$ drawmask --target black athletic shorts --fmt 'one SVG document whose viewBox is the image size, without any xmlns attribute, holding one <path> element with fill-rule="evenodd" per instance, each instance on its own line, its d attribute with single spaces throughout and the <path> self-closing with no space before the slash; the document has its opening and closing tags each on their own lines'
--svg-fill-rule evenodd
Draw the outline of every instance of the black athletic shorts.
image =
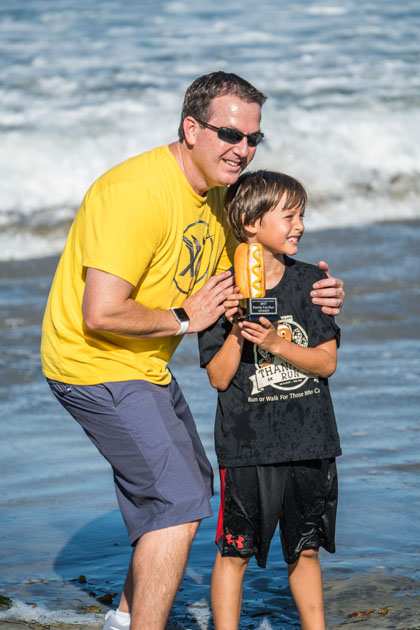
<svg viewBox="0 0 420 630">
<path fill-rule="evenodd" d="M 216 538 L 216 543 L 222 556 L 245 557 L 255 556 L 259 566 L 265 567 L 272 537 L 279 523 L 284 559 L 289 564 L 296 562 L 302 550 L 323 547 L 331 553 L 335 553 L 335 528 L 338 490 L 335 458 L 329 459 L 309 460 L 268 465 L 220 468 L 221 486 L 221 498 Z"/>
</svg>

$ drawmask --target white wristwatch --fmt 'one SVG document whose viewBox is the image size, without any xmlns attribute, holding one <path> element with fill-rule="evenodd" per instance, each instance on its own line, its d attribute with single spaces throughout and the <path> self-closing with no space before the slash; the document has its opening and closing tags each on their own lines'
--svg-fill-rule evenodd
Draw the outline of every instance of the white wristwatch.
<svg viewBox="0 0 420 630">
<path fill-rule="evenodd" d="M 180 307 L 176 308 L 172 308 L 170 309 L 179 324 L 179 330 L 174 334 L 181 335 L 187 333 L 190 324 L 190 320 L 186 312 L 183 308 Z"/>
</svg>

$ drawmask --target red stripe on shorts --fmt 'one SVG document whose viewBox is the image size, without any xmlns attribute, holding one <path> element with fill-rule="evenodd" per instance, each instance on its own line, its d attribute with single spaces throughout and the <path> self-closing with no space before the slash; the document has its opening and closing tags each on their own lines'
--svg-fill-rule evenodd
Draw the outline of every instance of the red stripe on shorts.
<svg viewBox="0 0 420 630">
<path fill-rule="evenodd" d="M 219 468 L 220 482 L 220 501 L 216 534 L 216 541 L 215 539 L 216 545 L 223 536 L 224 532 L 224 499 L 225 495 L 226 473 L 226 468 Z"/>
</svg>

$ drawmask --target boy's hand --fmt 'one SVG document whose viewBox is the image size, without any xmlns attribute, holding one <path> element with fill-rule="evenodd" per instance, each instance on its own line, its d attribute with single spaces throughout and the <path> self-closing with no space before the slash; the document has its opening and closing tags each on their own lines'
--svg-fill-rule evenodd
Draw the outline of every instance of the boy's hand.
<svg viewBox="0 0 420 630">
<path fill-rule="evenodd" d="M 224 303 L 225 315 L 226 319 L 232 323 L 236 318 L 234 316 L 238 314 L 241 315 L 240 301 L 243 297 L 240 292 L 238 288 L 235 286 L 232 293 L 225 299 Z"/>
<path fill-rule="evenodd" d="M 274 353 L 276 348 L 281 340 L 277 334 L 276 330 L 269 320 L 260 316 L 259 323 L 247 321 L 247 319 L 238 323 L 242 336 L 249 341 L 257 345 L 267 351 Z"/>
<path fill-rule="evenodd" d="M 325 314 L 334 316 L 339 314 L 343 305 L 345 296 L 344 285 L 343 281 L 340 279 L 332 277 L 329 272 L 329 267 L 328 263 L 324 261 L 320 261 L 317 266 L 326 273 L 328 277 L 318 281 L 313 284 L 313 290 L 310 294 L 313 302 L 315 304 L 321 305 L 321 309 Z"/>
</svg>

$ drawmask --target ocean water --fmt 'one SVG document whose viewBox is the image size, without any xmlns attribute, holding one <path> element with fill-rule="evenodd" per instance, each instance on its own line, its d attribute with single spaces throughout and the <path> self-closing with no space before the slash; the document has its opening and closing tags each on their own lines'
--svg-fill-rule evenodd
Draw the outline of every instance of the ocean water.
<svg viewBox="0 0 420 630">
<path fill-rule="evenodd" d="M 130 550 L 116 505 L 110 471 L 80 430 L 52 398 L 40 372 L 38 352 L 40 322 L 53 270 L 69 223 L 88 185 L 104 170 L 128 156 L 175 138 L 182 93 L 195 76 L 218 68 L 234 71 L 251 80 L 269 96 L 262 123 L 268 141 L 260 148 L 254 165 L 280 169 L 300 177 L 310 192 L 307 227 L 300 258 L 313 262 L 327 258 L 334 273 L 345 279 L 348 296 L 342 317 L 343 343 L 332 388 L 344 454 L 339 463 L 341 494 L 337 531 L 337 555 L 323 554 L 327 585 L 359 575 L 420 579 L 418 561 L 420 399 L 420 222 L 419 63 L 420 5 L 414 0 L 398 4 L 385 0 L 263 1 L 256 6 L 248 0 L 223 2 L 91 0 L 3 0 L 0 7 L 0 53 L 2 64 L 0 107 L 2 186 L 0 192 L 0 396 L 1 443 L 0 592 L 11 596 L 15 605 L 2 616 L 41 621 L 72 620 L 86 625 L 95 619 L 96 596 L 119 594 Z M 299 627 L 288 589 L 285 568 L 276 540 L 267 572 L 251 565 L 245 591 L 243 628 L 277 629 Z M 210 629 L 208 590 L 213 553 L 215 518 L 204 521 L 194 545 L 185 579 L 175 603 L 173 617 L 183 628 Z M 197 363 L 195 340 L 187 337 L 179 349 L 172 366 L 191 404 L 206 449 L 215 464 L 212 436 L 215 397 Z M 330 607 L 331 628 L 340 622 Z"/>
<path fill-rule="evenodd" d="M 331 385 L 344 454 L 339 460 L 340 492 L 336 555 L 322 554 L 327 586 L 356 577 L 353 595 L 357 599 L 357 576 L 370 576 L 380 597 L 382 575 L 392 579 L 396 588 L 404 577 L 416 580 L 420 592 L 418 520 L 420 511 L 419 457 L 420 421 L 420 341 L 418 332 L 420 325 L 420 225 L 419 221 L 377 223 L 370 226 L 311 231 L 304 237 L 301 258 L 314 262 L 326 256 L 335 272 L 345 279 L 348 297 L 340 322 L 344 333 L 338 368 Z M 38 363 L 39 323 L 56 258 L 0 262 L 0 419 L 3 439 L 0 444 L 2 468 L 0 500 L 0 591 L 13 598 L 14 608 L 0 616 L 43 621 L 70 620 L 84 624 L 99 617 L 91 612 L 97 596 L 111 594 L 117 602 L 129 556 L 128 543 L 115 500 L 111 472 L 79 428 L 52 397 L 41 376 Z M 251 563 L 245 589 L 243 628 L 286 629 L 299 626 L 287 586 L 286 571 L 275 536 L 268 570 L 262 570 Z M 214 551 L 213 539 L 216 517 L 204 521 L 192 550 L 183 586 L 176 599 L 173 617 L 184 629 L 206 630 L 209 626 L 209 580 Z M 215 465 L 212 435 L 215 399 L 204 372 L 198 368 L 195 338 L 185 338 L 171 365 L 192 407 L 205 447 Z M 334 629 L 343 619 L 334 613 L 333 601 L 327 608 Z M 86 576 L 87 583 L 79 583 L 79 575 Z M 381 606 L 389 605 L 386 593 Z"/>
<path fill-rule="evenodd" d="M 420 134 L 420 45 L 420 6 L 417 0 L 396 3 L 390 0 L 264 0 L 256 5 L 250 0 L 215 3 L 208 0 L 145 0 L 129 3 L 118 0 L 3 0 L 0 7 L 0 57 L 2 61 L 2 81 L 0 87 L 0 126 L 2 134 L 0 212 L 0 257 L 4 259 L 46 256 L 60 250 L 69 221 L 91 182 L 110 166 L 138 152 L 174 139 L 184 90 L 195 76 L 218 68 L 236 72 L 252 81 L 269 96 L 262 123 L 268 141 L 260 148 L 254 164 L 284 170 L 302 179 L 310 191 L 312 206 L 310 225 L 318 229 L 334 224 L 351 225 L 419 216 L 420 180 L 420 143 L 413 141 Z"/>
</svg>

